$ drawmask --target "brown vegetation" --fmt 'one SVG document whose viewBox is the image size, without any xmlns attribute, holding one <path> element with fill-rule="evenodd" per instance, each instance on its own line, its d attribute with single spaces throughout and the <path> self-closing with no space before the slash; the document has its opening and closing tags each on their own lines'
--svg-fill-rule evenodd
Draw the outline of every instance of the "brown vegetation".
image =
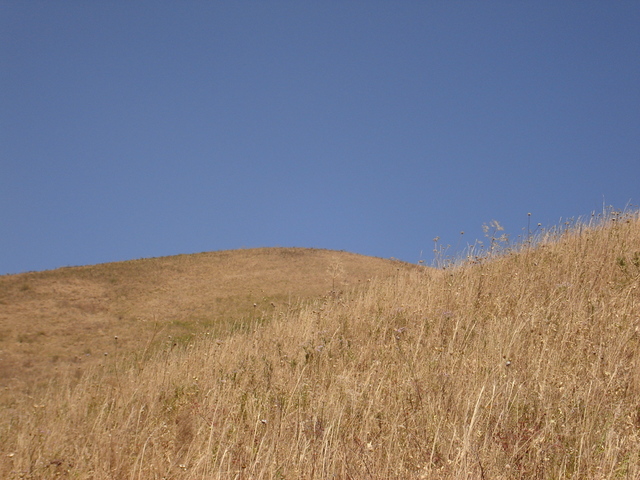
<svg viewBox="0 0 640 480">
<path fill-rule="evenodd" d="M 411 268 L 409 264 L 330 250 L 293 248 L 262 248 L 175 256 L 0 276 L 0 389 L 32 386 L 40 377 L 51 378 L 51 373 L 71 368 L 78 376 L 89 364 L 105 361 L 105 356 L 135 352 L 146 355 L 161 342 L 187 343 L 197 334 L 205 331 L 214 336 L 269 318 L 276 312 L 296 307 L 300 302 L 328 294 L 333 288 L 339 290 L 366 282 L 373 277 L 392 275 L 400 268 Z"/>
<path fill-rule="evenodd" d="M 3 478 L 184 479 L 412 478 L 423 479 L 639 478 L 640 466 L 640 220 L 637 214 L 615 214 L 590 226 L 580 223 L 515 251 L 469 260 L 442 270 L 411 269 L 339 295 L 329 295 L 298 309 L 277 311 L 268 319 L 237 331 L 202 332 L 191 342 L 157 349 L 149 358 L 119 353 L 114 362 L 94 365 L 81 376 L 70 375 L 35 395 L 14 400 L 0 422 L 0 474 Z"/>
</svg>

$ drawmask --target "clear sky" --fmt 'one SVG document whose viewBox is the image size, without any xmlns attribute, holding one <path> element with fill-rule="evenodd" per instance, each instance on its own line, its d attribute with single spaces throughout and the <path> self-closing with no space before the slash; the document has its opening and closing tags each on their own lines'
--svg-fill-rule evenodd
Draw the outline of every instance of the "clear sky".
<svg viewBox="0 0 640 480">
<path fill-rule="evenodd" d="M 532 224 L 555 225 L 562 219 L 602 211 L 603 203 L 619 208 L 640 203 L 640 2 L 636 1 L 204 1 L 0 1 L 0 274 L 185 253 L 264 246 L 318 247 L 431 263 L 434 236 L 454 249 L 482 237 L 481 225 L 496 218 L 514 238 L 526 229 L 529 211 Z"/>
</svg>

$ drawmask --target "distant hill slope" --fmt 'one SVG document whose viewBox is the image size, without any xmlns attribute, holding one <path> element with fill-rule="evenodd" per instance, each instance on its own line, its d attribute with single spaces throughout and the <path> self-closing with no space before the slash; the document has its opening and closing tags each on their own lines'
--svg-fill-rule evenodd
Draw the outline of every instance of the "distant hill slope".
<svg viewBox="0 0 640 480">
<path fill-rule="evenodd" d="M 79 267 L 69 267 L 49 271 L 0 276 L 0 387 L 30 378 L 35 378 L 69 364 L 82 365 L 119 350 L 133 351 L 161 341 L 182 342 L 203 329 L 217 335 L 272 315 L 278 309 L 290 309 L 302 301 L 360 284 L 372 278 L 393 275 L 400 269 L 417 267 L 401 262 L 330 250 L 297 248 L 259 248 L 164 257 Z"/>
</svg>

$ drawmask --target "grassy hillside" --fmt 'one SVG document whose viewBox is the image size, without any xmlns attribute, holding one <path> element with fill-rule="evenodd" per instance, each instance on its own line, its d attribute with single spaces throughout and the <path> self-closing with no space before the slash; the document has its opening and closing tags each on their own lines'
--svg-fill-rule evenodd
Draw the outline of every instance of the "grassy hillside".
<svg viewBox="0 0 640 480">
<path fill-rule="evenodd" d="M 190 343 L 160 348 L 147 358 L 116 353 L 116 362 L 95 365 L 80 376 L 70 375 L 46 390 L 8 405 L 0 423 L 0 474 L 3 478 L 262 479 L 333 478 L 463 479 L 640 478 L 640 218 L 635 214 L 612 216 L 592 225 L 580 224 L 540 240 L 536 246 L 489 258 L 475 258 L 446 270 L 412 269 L 369 284 L 365 288 L 319 299 L 297 310 L 276 312 L 271 318 L 226 336 L 200 335 Z"/>
<path fill-rule="evenodd" d="M 161 343 L 182 344 L 204 330 L 214 336 L 269 318 L 276 312 L 289 311 L 305 299 L 311 299 L 366 282 L 370 278 L 395 274 L 398 268 L 410 268 L 407 264 L 342 252 L 316 249 L 282 248 L 265 248 L 217 252 L 149 259 L 4 276 L 0 276 L 0 389 L 31 386 L 41 378 L 50 378 L 52 373 L 71 367 L 77 376 L 89 365 L 117 353 L 135 352 L 147 354 Z"/>
</svg>

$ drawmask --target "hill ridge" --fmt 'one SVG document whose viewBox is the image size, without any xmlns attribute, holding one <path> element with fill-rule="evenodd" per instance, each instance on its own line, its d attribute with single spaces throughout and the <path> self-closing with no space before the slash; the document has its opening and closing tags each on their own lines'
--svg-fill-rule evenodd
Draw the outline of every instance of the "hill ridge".
<svg viewBox="0 0 640 480">
<path fill-rule="evenodd" d="M 28 376 L 37 377 L 39 372 L 66 365 L 82 365 L 114 349 L 113 338 L 118 335 L 119 348 L 131 351 L 142 348 L 159 328 L 163 336 L 185 341 L 204 329 L 218 334 L 247 322 L 270 316 L 278 309 L 284 309 L 334 290 L 354 287 L 374 277 L 390 275 L 399 269 L 416 268 L 408 264 L 341 251 L 298 247 L 264 247 L 248 249 L 227 250 L 146 258 L 0 276 L 0 386 Z"/>
<path fill-rule="evenodd" d="M 164 343 L 154 352 L 122 354 L 115 339 L 106 361 L 82 372 L 63 375 L 47 388 L 33 389 L 7 403 L 5 415 L 0 416 L 0 475 L 31 478 L 173 478 L 180 480 L 203 478 L 374 478 L 421 479 L 498 478 L 640 478 L 640 218 L 633 214 L 608 218 L 600 224 L 576 225 L 529 245 L 474 259 L 441 270 L 420 268 L 398 269 L 395 263 L 384 265 L 395 273 L 367 282 L 365 287 L 326 294 L 312 301 L 259 316 L 222 336 L 206 331 L 184 343 Z"/>
</svg>

